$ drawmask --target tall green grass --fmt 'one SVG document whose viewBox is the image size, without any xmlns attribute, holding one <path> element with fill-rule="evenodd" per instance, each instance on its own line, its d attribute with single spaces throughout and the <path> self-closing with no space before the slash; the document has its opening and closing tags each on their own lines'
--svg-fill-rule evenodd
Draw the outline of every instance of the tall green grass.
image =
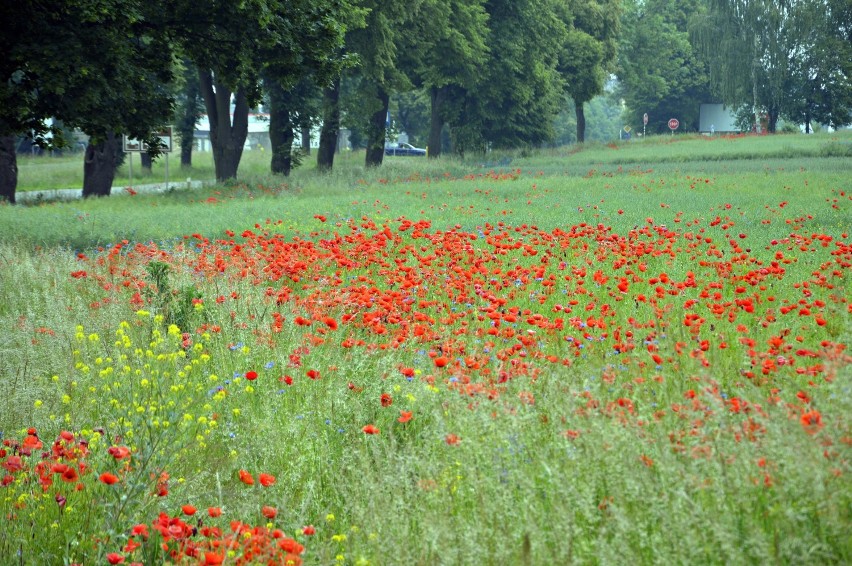
<svg viewBox="0 0 852 566">
<path fill-rule="evenodd" d="M 643 140 L 607 144 L 595 143 L 549 150 L 527 150 L 523 152 L 497 152 L 484 155 L 471 155 L 463 159 L 447 155 L 436 162 L 423 163 L 420 159 L 386 157 L 382 169 L 390 171 L 385 176 L 450 172 L 454 174 L 482 169 L 505 169 L 521 162 L 525 168 L 553 174 L 584 174 L 593 169 L 611 170 L 618 167 L 634 169 L 654 164 L 657 169 L 671 169 L 688 162 L 692 170 L 698 162 L 714 169 L 726 167 L 728 162 L 738 162 L 737 167 L 761 167 L 760 163 L 738 164 L 744 159 L 758 162 L 797 159 L 838 167 L 839 161 L 818 158 L 852 158 L 852 133 L 842 132 L 810 135 L 795 135 L 753 136 L 730 138 L 687 135 L 650 137 Z M 60 157 L 38 156 L 19 156 L 19 191 L 80 188 L 83 181 L 82 155 Z M 188 179 L 209 181 L 215 178 L 211 152 L 194 152 L 192 168 L 181 169 L 177 152 L 169 157 L 169 182 L 184 182 Z M 114 184 L 115 191 L 130 185 L 129 159 L 134 161 L 134 185 L 164 183 L 166 178 L 166 157 L 154 161 L 151 174 L 143 174 L 138 155 L 129 155 L 118 171 Z M 241 178 L 255 178 L 269 175 L 270 155 L 261 149 L 243 152 L 239 173 Z M 336 156 L 336 171 L 363 172 L 364 151 L 342 152 Z M 306 157 L 296 176 L 314 174 L 316 154 Z"/>
<path fill-rule="evenodd" d="M 190 179 L 204 181 L 211 181 L 215 179 L 215 170 L 211 152 L 194 151 L 192 158 L 192 165 L 188 168 L 181 167 L 179 153 L 164 155 L 154 161 L 150 173 L 142 169 L 139 154 L 127 154 L 123 164 L 118 168 L 112 189 L 116 191 L 131 185 L 130 169 L 132 160 L 133 175 L 132 186 L 148 184 L 162 184 L 166 182 L 167 166 L 169 183 L 182 183 Z M 83 183 L 83 154 L 55 156 L 45 155 L 34 156 L 26 155 L 18 156 L 19 179 L 18 190 L 23 191 L 81 188 Z M 240 164 L 240 175 L 248 177 L 266 175 L 270 175 L 270 155 L 268 151 L 253 149 L 244 152 Z M 345 152 L 336 156 L 336 161 L 343 166 L 354 165 L 359 156 L 357 152 Z M 303 166 L 307 171 L 315 168 L 315 155 L 305 157 Z M 359 155 L 363 160 L 363 151 Z"/>
<path fill-rule="evenodd" d="M 835 247 L 782 247 L 791 260 L 782 283 L 766 279 L 777 305 L 806 297 L 801 289 L 841 246 L 852 226 L 847 158 L 813 156 L 828 137 L 650 140 L 613 147 L 590 146 L 575 154 L 506 155 L 496 159 L 387 160 L 379 169 L 365 169 L 356 154 L 325 176 L 305 168 L 287 180 L 249 171 L 233 185 L 0 208 L 0 384 L 0 432 L 7 439 L 34 425 L 46 439 L 61 429 L 126 431 L 127 412 L 140 395 L 132 372 L 187 372 L 184 381 L 167 381 L 161 406 L 146 405 L 133 421 L 137 432 L 154 417 L 188 422 L 217 413 L 219 427 L 199 427 L 202 441 L 167 454 L 173 494 L 151 506 L 174 513 L 181 503 L 220 505 L 261 522 L 260 504 L 275 503 L 280 513 L 276 521 L 290 536 L 312 523 L 318 534 L 304 538 L 306 564 L 737 564 L 848 563 L 852 561 L 849 417 L 852 413 L 849 361 L 820 358 L 835 374 L 832 382 L 784 372 L 763 382 L 743 378 L 747 346 L 717 347 L 722 326 L 706 329 L 713 345 L 709 370 L 687 356 L 660 369 L 617 368 L 618 359 L 599 350 L 568 365 L 553 364 L 535 378 L 514 374 L 496 402 L 452 391 L 427 354 L 442 344 L 407 342 L 401 349 L 344 349 L 336 335 L 321 344 L 305 337 L 316 328 L 295 325 L 327 278 L 364 279 L 362 287 L 399 285 L 382 279 L 382 266 L 311 268 L 300 281 L 203 276 L 188 266 L 200 238 L 240 240 L 242 231 L 280 233 L 284 243 L 305 240 L 330 247 L 336 236 L 374 235 L 372 253 L 384 242 L 368 224 L 398 226 L 400 218 L 431 221 L 434 242 L 404 234 L 413 250 L 438 256 L 445 251 L 438 236 L 457 227 L 472 234 L 470 250 L 490 249 L 478 233 L 503 223 L 522 240 L 531 225 L 546 232 L 598 225 L 619 236 L 661 224 L 695 238 L 734 239 L 768 266 L 776 255 L 770 241 L 824 233 Z M 834 309 L 824 328 L 784 322 L 743 331 L 764 349 L 774 334 L 814 332 L 802 340 L 850 344 L 849 268 L 833 279 L 833 291 L 814 283 L 808 302 L 827 301 Z M 513 250 L 500 268 L 533 268 L 549 261 L 590 270 L 612 268 L 599 255 L 605 244 L 550 250 L 544 240 L 536 257 Z M 35 564 L 33 549 L 55 532 L 52 507 L 35 513 L 26 541 L 0 535 L 0 559 Z M 121 241 L 152 242 L 175 256 L 166 287 L 145 263 L 107 250 Z M 713 268 L 678 252 L 644 257 L 649 275 L 665 272 L 678 281 L 689 271 L 714 275 Z M 806 432 L 789 407 L 804 390 L 828 423 L 822 444 Z M 186 326 L 171 333 L 129 304 L 122 282 L 131 281 L 150 302 L 145 308 L 175 316 Z M 267 491 L 246 489 L 233 475 L 239 468 L 274 472 L 279 481 Z M 458 337 L 473 355 L 485 355 L 486 343 L 452 322 L 436 324 L 447 338 Z M 589 409 L 589 399 L 615 403 L 622 395 L 637 400 L 637 418 Z M 655 322 L 639 302 L 626 301 L 610 325 Z M 672 356 L 675 341 L 690 342 L 679 310 L 671 313 L 671 335 L 656 337 Z M 539 349 L 560 357 L 573 355 L 570 343 L 558 335 L 541 332 Z M 542 306 L 526 290 L 513 300 L 551 319 L 560 294 Z M 299 299 L 273 305 L 265 289 L 285 287 Z M 266 335 L 273 309 L 288 320 L 280 335 Z M 735 414 L 725 400 L 734 396 L 749 402 L 749 411 Z M 735 223 L 731 234 L 708 225 L 718 216 Z M 199 347 L 180 356 L 183 329 Z M 293 367 L 291 353 L 308 344 L 303 367 Z M 203 307 L 184 306 L 189 291 L 203 296 Z M 752 419 L 760 428 L 755 439 L 740 438 Z M 439 319 L 461 305 L 439 305 L 431 312 Z M 472 266 L 445 265 L 447 280 Z M 241 376 L 255 368 L 262 376 L 251 385 Z M 366 422 L 380 426 L 379 436 L 361 433 Z M 624 166 L 613 156 L 640 161 L 648 167 Z M 407 380 L 399 367 L 417 367 L 416 379 Z M 732 147 L 749 159 L 722 159 Z M 392 407 L 378 404 L 382 392 L 393 395 Z M 399 410 L 411 410 L 415 418 L 402 425 Z M 322 371 L 320 380 L 304 377 L 308 367 Z M 214 400 L 215 387 L 227 384 L 228 394 Z M 292 388 L 278 380 L 289 373 L 297 378 Z M 442 300 L 440 284 L 425 297 Z M 410 254 L 400 258 L 425 273 Z M 784 143 L 799 143 L 786 157 Z M 697 390 L 697 406 L 684 395 Z M 670 159 L 672 150 L 692 159 Z M 423 380 L 435 373 L 437 388 Z M 88 269 L 85 279 L 69 274 Z M 371 339 L 362 329 L 352 337 Z"/>
<path fill-rule="evenodd" d="M 720 200 L 731 205 L 745 224 L 759 228 L 761 220 L 770 216 L 765 207 L 790 200 L 787 212 L 806 216 L 848 186 L 849 164 L 844 158 L 818 159 L 696 163 L 693 168 L 606 171 L 594 169 L 579 175 L 545 173 L 518 160 L 511 169 L 495 171 L 452 162 L 394 162 L 372 171 L 359 166 L 341 167 L 328 176 L 304 171 L 289 178 L 258 176 L 231 185 L 130 196 L 122 192 L 106 198 L 0 208 L 5 239 L 31 245 L 48 246 L 63 245 L 82 250 L 123 240 L 167 242 L 196 232 L 218 237 L 227 229 L 241 231 L 270 219 L 281 222 L 280 230 L 309 231 L 314 214 L 323 214 L 335 221 L 366 215 L 381 221 L 404 214 L 413 219 L 427 217 L 440 225 L 461 225 L 468 228 L 500 220 L 550 228 L 585 221 L 612 223 L 618 229 L 642 224 L 649 214 L 661 222 L 673 222 L 677 211 L 688 210 L 703 216 L 719 213 Z M 842 230 L 851 223 L 846 209 L 827 209 L 813 221 L 829 230 Z"/>
</svg>

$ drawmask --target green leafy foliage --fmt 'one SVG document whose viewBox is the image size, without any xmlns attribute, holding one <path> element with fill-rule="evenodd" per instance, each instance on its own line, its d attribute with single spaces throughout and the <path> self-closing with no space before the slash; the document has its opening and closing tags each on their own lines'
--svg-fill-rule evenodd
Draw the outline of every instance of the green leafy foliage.
<svg viewBox="0 0 852 566">
<path fill-rule="evenodd" d="M 562 11 L 560 15 L 568 26 L 568 32 L 559 52 L 559 71 L 564 78 L 566 91 L 574 101 L 577 119 L 577 140 L 582 143 L 585 139 L 585 122 L 584 105 L 595 96 L 602 93 L 607 76 L 614 68 L 619 30 L 620 0 L 608 0 L 600 2 L 591 0 L 572 3 L 569 12 Z"/>
<path fill-rule="evenodd" d="M 561 104 L 562 82 L 557 69 L 558 50 L 553 47 L 563 44 L 567 35 L 566 23 L 557 17 L 557 2 L 489 0 L 485 5 L 489 27 L 488 55 L 481 67 L 477 82 L 468 88 L 457 86 L 450 89 L 447 114 L 455 151 L 462 153 L 483 151 L 488 148 L 511 148 L 535 146 L 553 139 L 552 121 Z"/>
<path fill-rule="evenodd" d="M 200 304 L 204 295 L 193 285 L 185 285 L 178 289 L 172 289 L 170 281 L 171 267 L 166 263 L 158 261 L 151 261 L 146 266 L 146 270 L 151 283 L 146 289 L 147 298 L 158 314 L 162 316 L 164 325 L 173 325 L 185 332 L 194 326 L 199 317 L 195 308 L 195 304 Z"/>
<path fill-rule="evenodd" d="M 634 1 L 626 3 L 623 18 L 618 63 L 619 92 L 626 105 L 626 121 L 636 125 L 642 124 L 642 114 L 649 114 L 648 133 L 668 133 L 667 120 L 676 116 L 680 121 L 682 130 L 698 131 L 699 104 L 713 101 L 709 80 L 705 64 L 689 42 L 688 22 L 690 17 L 703 9 L 700 0 L 651 0 L 647 2 Z"/>
<path fill-rule="evenodd" d="M 163 26 L 158 23 L 160 8 L 157 3 L 75 0 L 45 10 L 32 3 L 11 3 L 8 20 L 15 23 L 9 28 L 4 26 L 5 45 L 0 72 L 0 130 L 4 133 L 22 133 L 33 127 L 37 135 L 45 133 L 44 120 L 51 117 L 62 119 L 67 127 L 78 127 L 91 136 L 94 142 L 102 141 L 108 133 L 119 131 L 140 138 L 149 138 L 152 127 L 165 123 L 171 113 L 171 98 L 163 86 L 172 80 L 171 51 Z"/>
<path fill-rule="evenodd" d="M 339 73 L 346 60 L 339 51 L 345 29 L 346 14 L 349 4 L 344 0 L 325 0 L 321 2 L 298 0 L 255 0 L 241 3 L 188 0 L 174 3 L 178 40 L 200 71 L 201 91 L 210 121 L 210 135 L 216 166 L 216 177 L 221 180 L 236 177 L 248 128 L 248 111 L 262 100 L 261 77 L 276 83 L 277 88 L 286 91 L 294 87 L 307 76 L 313 76 L 317 82 L 324 83 Z M 231 94 L 236 99 L 231 119 Z"/>
<path fill-rule="evenodd" d="M 836 125 L 842 125 L 852 120 L 849 109 L 852 98 L 852 69 L 850 62 L 850 4 L 842 0 L 812 0 L 790 3 L 773 0 L 706 0 L 707 11 L 692 19 L 691 34 L 709 65 L 711 82 L 726 104 L 748 106 L 755 113 L 767 114 L 769 132 L 774 131 L 778 117 L 785 115 L 799 119 L 818 118 Z"/>
<path fill-rule="evenodd" d="M 430 158 L 441 155 L 443 140 L 442 131 L 448 115 L 444 107 L 451 93 L 451 88 L 469 90 L 478 83 L 481 66 L 487 61 L 489 36 L 488 17 L 483 0 L 468 2 L 457 0 L 428 0 L 421 5 L 421 16 L 412 20 L 402 38 L 403 46 L 401 58 L 411 80 L 428 94 L 430 110 L 427 144 Z"/>
</svg>

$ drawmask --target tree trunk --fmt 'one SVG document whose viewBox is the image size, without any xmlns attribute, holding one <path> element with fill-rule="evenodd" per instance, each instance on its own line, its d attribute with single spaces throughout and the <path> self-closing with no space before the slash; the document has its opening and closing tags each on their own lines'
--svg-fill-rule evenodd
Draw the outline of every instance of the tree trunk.
<svg viewBox="0 0 852 566">
<path fill-rule="evenodd" d="M 15 204 L 15 196 L 18 177 L 18 170 L 16 158 L 16 144 L 17 138 L 13 135 L 0 136 L 0 201 L 6 200 L 11 204 Z"/>
<path fill-rule="evenodd" d="M 436 158 L 440 156 L 442 152 L 442 131 L 444 123 L 442 112 L 442 105 L 446 97 L 446 87 L 432 87 L 430 90 L 431 106 L 430 129 L 427 147 L 427 154 L 429 158 Z"/>
<path fill-rule="evenodd" d="M 771 109 L 768 113 L 768 121 L 767 128 L 769 133 L 776 133 L 777 122 L 779 117 L 779 113 L 777 109 Z"/>
<path fill-rule="evenodd" d="M 304 155 L 311 155 L 311 127 L 302 127 L 301 130 L 301 150 Z"/>
<path fill-rule="evenodd" d="M 181 148 L 181 168 L 190 168 L 192 164 L 192 153 L 194 141 L 194 131 L 201 112 L 201 94 L 198 73 L 188 71 L 185 75 L 186 82 L 183 92 L 183 102 L 179 109 L 180 114 L 177 120 L 177 127 Z"/>
<path fill-rule="evenodd" d="M 182 136 L 181 143 L 181 154 L 180 158 L 181 162 L 181 169 L 187 169 L 192 167 L 192 153 L 194 141 L 194 134 L 186 137 Z"/>
<path fill-rule="evenodd" d="M 141 163 L 142 175 L 152 176 L 152 158 L 148 152 L 141 152 L 140 155 L 140 161 Z"/>
<path fill-rule="evenodd" d="M 584 102 L 575 101 L 576 126 L 577 128 L 577 143 L 584 143 L 585 139 L 585 131 L 586 123 L 584 109 Z"/>
<path fill-rule="evenodd" d="M 113 133 L 108 133 L 105 139 L 95 144 L 90 140 L 85 152 L 84 165 L 84 175 L 82 196 L 86 198 L 94 196 L 101 197 L 110 195 L 119 158 L 120 136 Z"/>
<path fill-rule="evenodd" d="M 199 70 L 200 87 L 207 111 L 210 125 L 210 139 L 217 182 L 236 178 L 238 169 L 248 132 L 248 117 L 249 109 L 245 94 L 241 89 L 235 92 L 235 104 L 232 124 L 230 112 L 231 91 L 212 76 L 210 71 Z"/>
<path fill-rule="evenodd" d="M 367 146 L 365 161 L 365 167 L 376 167 L 381 166 L 383 160 L 387 131 L 387 118 L 389 106 L 389 94 L 382 87 L 378 87 L 377 97 L 381 103 L 379 108 L 371 117 L 369 122 Z"/>
<path fill-rule="evenodd" d="M 272 153 L 271 164 L 272 173 L 282 174 L 286 176 L 290 174 L 292 166 L 292 148 L 294 139 L 294 133 L 285 93 L 278 81 L 266 81 L 269 98 L 270 121 L 269 132 Z"/>
<path fill-rule="evenodd" d="M 339 100 L 340 90 L 340 78 L 336 77 L 330 88 L 323 89 L 323 122 L 320 134 L 320 141 L 317 156 L 317 169 L 322 172 L 330 172 L 333 167 L 333 162 L 337 144 L 340 118 Z"/>
</svg>

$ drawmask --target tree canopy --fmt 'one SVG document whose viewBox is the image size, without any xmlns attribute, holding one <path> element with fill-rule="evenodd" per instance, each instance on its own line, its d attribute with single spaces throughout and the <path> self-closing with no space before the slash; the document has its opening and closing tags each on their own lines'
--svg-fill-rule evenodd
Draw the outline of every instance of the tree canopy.
<svg viewBox="0 0 852 566">
<path fill-rule="evenodd" d="M 594 97 L 602 93 L 606 79 L 615 67 L 619 32 L 620 0 L 578 0 L 570 4 L 570 12 L 562 10 L 569 30 L 559 53 L 559 70 L 565 81 L 565 89 L 574 102 L 577 121 L 577 141 L 582 143 L 585 138 L 585 122 L 584 105 Z"/>
<path fill-rule="evenodd" d="M 568 29 L 555 12 L 559 2 L 548 0 L 488 0 L 485 4 L 489 27 L 488 42 L 489 50 L 473 85 L 453 87 L 447 112 L 455 151 L 483 151 L 487 148 L 503 148 L 536 146 L 553 139 L 553 122 L 562 102 L 562 80 L 557 70 L 558 52 L 553 46 L 563 44 Z"/>
<path fill-rule="evenodd" d="M 217 179 L 222 180 L 235 177 L 248 131 L 248 110 L 261 102 L 261 76 L 278 90 L 289 90 L 310 73 L 326 81 L 339 70 L 342 61 L 338 51 L 345 29 L 340 19 L 340 11 L 349 4 L 344 0 L 249 0 L 242 2 L 220 2 L 213 0 L 182 0 L 172 3 L 181 46 L 199 69 L 200 85 L 210 124 L 210 134 Z"/>
<path fill-rule="evenodd" d="M 426 0 L 421 9 L 421 16 L 412 21 L 408 33 L 404 34 L 402 56 L 403 64 L 414 84 L 428 93 L 430 104 L 430 126 L 427 144 L 430 158 L 437 158 L 442 152 L 442 131 L 447 118 L 444 105 L 450 95 L 452 89 L 469 90 L 477 84 L 481 67 L 487 60 L 489 49 L 488 15 L 484 6 L 485 0 Z"/>
<path fill-rule="evenodd" d="M 753 113 L 767 115 L 769 132 L 774 132 L 778 118 L 783 115 L 792 116 L 817 113 L 834 125 L 849 123 L 849 101 L 851 93 L 849 23 L 850 9 L 848 0 L 806 0 L 791 3 L 780 0 L 706 0 L 707 11 L 692 21 L 692 36 L 709 65 L 711 82 L 724 102 L 730 105 L 751 106 Z"/>
<path fill-rule="evenodd" d="M 172 98 L 165 87 L 172 79 L 172 51 L 168 29 L 160 24 L 161 7 L 155 2 L 105 0 L 70 0 L 47 8 L 32 2 L 4 2 L 3 50 L 0 57 L 0 136 L 8 139 L 24 134 L 42 141 L 48 133 L 47 119 L 59 119 L 68 127 L 80 129 L 90 136 L 83 195 L 109 194 L 116 155 L 115 134 L 123 133 L 155 143 L 151 130 L 168 122 L 172 108 Z M 13 202 L 17 173 L 11 179 L 8 151 L 0 155 L 0 168 L 7 172 L 0 179 L 0 195 Z M 101 163 L 109 169 L 99 176 Z"/>
<path fill-rule="evenodd" d="M 635 125 L 641 124 L 643 114 L 649 114 L 648 133 L 662 133 L 668 131 L 666 124 L 669 118 L 678 118 L 684 130 L 698 131 L 699 105 L 713 101 L 706 65 L 693 48 L 689 40 L 689 22 L 691 17 L 702 10 L 701 0 L 633 0 L 625 3 L 618 61 L 619 92 L 626 105 L 625 122 Z"/>
<path fill-rule="evenodd" d="M 341 120 L 367 139 L 367 165 L 382 163 L 388 111 L 393 98 L 401 112 L 415 107 L 404 101 L 428 101 L 428 144 L 432 158 L 440 155 L 447 139 L 456 152 L 538 146 L 555 141 L 554 124 L 565 125 L 566 95 L 574 102 L 577 142 L 585 139 L 585 108 L 616 71 L 629 124 L 648 112 L 652 132 L 674 114 L 689 128 L 696 125 L 699 104 L 713 99 L 769 117 L 770 131 L 780 117 L 799 122 L 819 121 L 836 127 L 852 122 L 852 3 L 847 0 L 585 0 L 411 0 L 405 3 L 370 0 L 245 0 L 237 3 L 214 0 L 70 0 L 50 5 L 2 0 L 4 23 L 0 36 L 0 197 L 13 201 L 17 174 L 15 142 L 21 134 L 49 144 L 51 118 L 88 133 L 91 141 L 86 157 L 86 194 L 109 194 L 120 133 L 153 141 L 153 130 L 176 120 L 187 140 L 198 114 L 199 95 L 208 115 L 217 179 L 237 176 L 250 109 L 265 100 L 272 115 L 273 171 L 286 173 L 292 163 L 294 128 L 305 129 L 323 113 L 318 169 L 331 168 Z M 197 69 L 197 83 L 182 76 L 187 68 Z M 595 112 L 596 119 L 610 121 L 608 112 Z"/>
</svg>

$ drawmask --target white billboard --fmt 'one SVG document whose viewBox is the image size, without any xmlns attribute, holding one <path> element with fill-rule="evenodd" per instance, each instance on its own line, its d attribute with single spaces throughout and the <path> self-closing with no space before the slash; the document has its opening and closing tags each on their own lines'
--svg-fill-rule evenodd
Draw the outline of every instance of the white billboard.
<svg viewBox="0 0 852 566">
<path fill-rule="evenodd" d="M 740 130 L 736 124 L 736 117 L 733 109 L 729 108 L 722 104 L 700 104 L 699 127 L 700 133 L 711 133 L 709 132 L 722 133 L 739 132 Z"/>
</svg>

